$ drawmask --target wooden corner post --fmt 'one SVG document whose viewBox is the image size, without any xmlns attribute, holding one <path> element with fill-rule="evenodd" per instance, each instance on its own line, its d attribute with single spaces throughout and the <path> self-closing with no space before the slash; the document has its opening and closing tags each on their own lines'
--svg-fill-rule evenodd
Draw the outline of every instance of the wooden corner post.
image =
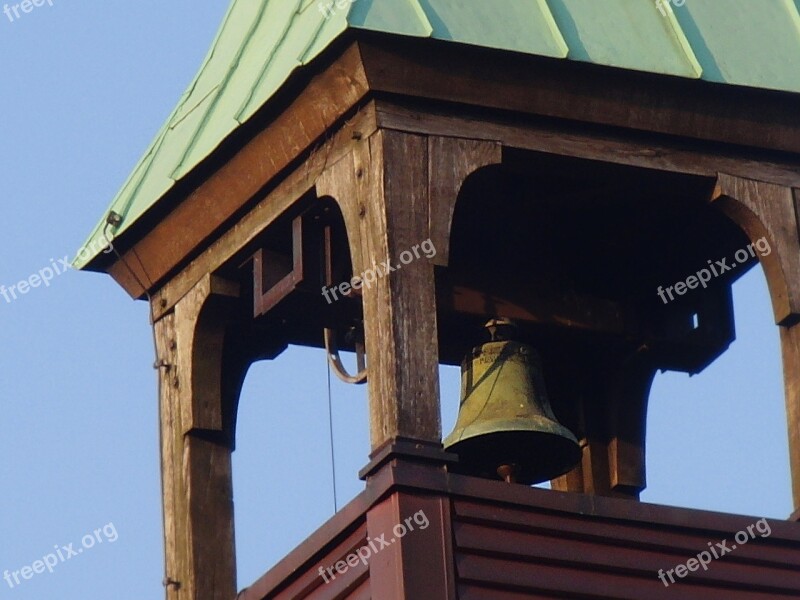
<svg viewBox="0 0 800 600">
<path fill-rule="evenodd" d="M 239 391 L 225 384 L 224 362 L 226 329 L 230 318 L 230 309 L 238 297 L 238 285 L 207 275 L 167 313 L 154 324 L 158 356 L 156 366 L 159 375 L 162 482 L 166 561 L 165 586 L 167 600 L 230 600 L 236 595 L 236 578 L 231 467 L 231 454 L 233 443 L 232 422 Z"/>
<path fill-rule="evenodd" d="M 340 204 L 348 235 L 354 274 L 363 278 L 363 305 L 373 466 L 363 472 L 367 482 L 391 469 L 391 461 L 376 460 L 377 455 L 398 456 L 393 452 L 386 453 L 387 448 L 412 448 L 397 453 L 408 457 L 418 448 L 427 449 L 429 460 L 447 456 L 441 449 L 441 425 L 439 395 L 437 322 L 433 261 L 420 250 L 430 243 L 427 138 L 383 129 L 360 141 L 352 153 L 327 170 L 317 184 L 318 194 L 331 196 Z M 369 562 L 372 594 L 387 600 L 409 600 L 420 597 L 421 589 L 438 597 L 452 597 L 452 592 L 442 596 L 441 590 L 452 590 L 452 574 L 444 554 L 427 558 L 428 579 L 409 576 L 411 564 L 429 554 L 420 550 L 412 535 L 391 545 L 390 550 Z M 371 509 L 367 516 L 368 535 L 378 540 L 409 516 L 404 496 L 396 494 Z M 440 516 L 442 499 L 433 497 L 427 501 L 434 518 Z"/>
</svg>

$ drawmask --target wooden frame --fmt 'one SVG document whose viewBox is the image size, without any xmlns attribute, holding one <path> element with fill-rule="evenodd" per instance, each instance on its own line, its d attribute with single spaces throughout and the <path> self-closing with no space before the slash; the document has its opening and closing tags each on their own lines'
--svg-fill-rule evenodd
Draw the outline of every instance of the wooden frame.
<svg viewBox="0 0 800 600">
<path fill-rule="evenodd" d="M 230 463 L 239 390 L 249 363 L 281 349 L 240 342 L 253 325 L 240 321 L 245 301 L 236 282 L 239 265 L 255 253 L 266 229 L 308 194 L 333 198 L 342 211 L 356 274 L 430 238 L 438 251 L 434 261 L 417 260 L 362 291 L 368 357 L 371 443 L 375 451 L 400 438 L 437 449 L 442 437 L 439 407 L 437 309 L 434 268 L 448 266 L 452 220 L 463 183 L 476 171 L 501 163 L 508 148 L 716 179 L 718 187 L 708 200 L 735 221 L 752 241 L 766 234 L 775 251 L 763 262 L 781 332 L 795 508 L 800 512 L 800 209 L 800 132 L 792 97 L 776 92 L 722 88 L 718 85 L 472 49 L 455 49 L 428 41 L 384 41 L 372 37 L 352 43 L 291 83 L 300 91 L 292 101 L 265 107 L 254 123 L 167 195 L 161 208 L 115 242 L 123 252 L 122 259 L 103 266 L 134 298 L 150 294 L 158 347 L 162 435 L 161 442 L 167 564 L 167 596 L 170 600 L 231 598 L 236 591 Z M 603 386 L 604 409 L 582 405 L 573 419 L 585 452 L 578 468 L 554 482 L 555 489 L 635 499 L 645 484 L 644 453 L 646 401 L 655 366 L 639 357 L 593 376 Z M 388 502 L 366 522 L 388 521 L 398 516 L 400 504 Z M 392 570 L 417 551 L 411 542 L 392 553 Z M 443 597 L 453 597 L 452 580 L 438 581 Z M 418 598 L 419 590 L 411 585 L 395 597 Z M 380 468 L 367 478 L 382 477 Z"/>
<path fill-rule="evenodd" d="M 294 83 L 302 90 L 288 107 L 267 105 L 253 123 L 261 123 L 272 117 L 264 129 L 239 133 L 245 142 L 234 151 L 216 153 L 196 170 L 209 174 L 199 182 L 192 177 L 193 190 L 177 185 L 162 202 L 157 221 L 142 220 L 141 227 L 153 227 L 135 243 L 126 234 L 114 242 L 126 250 L 126 265 L 109 264 L 109 272 L 133 297 L 143 295 L 142 281 L 154 290 L 209 242 L 219 227 L 259 195 L 291 162 L 308 156 L 315 143 L 340 120 L 375 94 L 393 94 L 497 110 L 508 124 L 503 135 L 484 124 L 475 129 L 462 119 L 469 110 L 459 109 L 450 121 L 454 137 L 493 140 L 528 139 L 551 151 L 549 143 L 571 148 L 568 152 L 645 166 L 656 165 L 686 172 L 727 172 L 753 176 L 767 175 L 764 180 L 778 183 L 797 182 L 796 166 L 777 153 L 800 152 L 800 133 L 792 94 L 725 86 L 723 95 L 718 84 L 591 66 L 569 61 L 507 55 L 476 49 L 451 48 L 451 44 L 407 40 L 380 43 L 361 41 L 352 44 L 331 62 L 321 60 Z M 732 146 L 721 153 L 715 148 L 717 162 L 702 161 L 687 145 L 703 146 L 702 141 L 751 146 L 749 153 Z M 607 126 L 652 132 L 643 143 L 604 144 L 603 140 L 613 136 Z M 381 127 L 417 131 L 431 120 L 415 119 L 413 111 L 406 110 L 404 122 L 382 120 Z M 518 126 L 533 116 L 542 134 L 533 138 Z M 677 145 L 653 143 L 660 134 L 686 137 Z M 573 125 L 549 120 L 571 118 Z M 761 109 L 755 118 L 751 106 L 758 104 Z M 516 111 L 519 115 L 509 121 L 507 111 Z M 171 233 L 176 230 L 184 232 L 179 239 Z M 194 218 L 199 211 L 205 218 Z"/>
</svg>

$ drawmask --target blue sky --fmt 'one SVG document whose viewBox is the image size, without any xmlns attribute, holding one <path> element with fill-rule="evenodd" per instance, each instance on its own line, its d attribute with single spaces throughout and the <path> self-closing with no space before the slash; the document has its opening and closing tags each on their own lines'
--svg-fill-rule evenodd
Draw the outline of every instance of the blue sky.
<svg viewBox="0 0 800 600">
<path fill-rule="evenodd" d="M 14 571 L 72 543 L 80 553 L 12 588 L 0 579 L 0 599 L 158 598 L 163 578 L 156 385 L 146 304 L 134 302 L 107 276 L 68 271 L 10 303 L 0 298 L 0 487 L 0 571 Z M 0 12 L 0 283 L 9 286 L 76 252 L 198 69 L 227 7 L 227 0 L 107 2 L 96 0 L 54 0 L 12 21 Z M 738 338 L 725 355 L 700 375 L 666 374 L 657 376 L 649 404 L 648 486 L 644 501 L 784 519 L 792 511 L 778 333 L 773 323 L 763 274 L 758 266 L 734 286 Z M 333 513 L 324 354 L 315 350 L 292 348 L 275 361 L 254 365 L 245 384 L 239 418 L 238 449 L 234 456 L 237 543 L 240 588 L 253 581 Z M 332 382 L 337 480 L 340 505 L 362 489 L 356 473 L 368 460 L 366 390 Z M 441 374 L 445 432 L 455 423 L 458 395 L 458 372 L 448 368 Z M 102 528 L 111 524 L 117 536 L 105 536 Z"/>
</svg>

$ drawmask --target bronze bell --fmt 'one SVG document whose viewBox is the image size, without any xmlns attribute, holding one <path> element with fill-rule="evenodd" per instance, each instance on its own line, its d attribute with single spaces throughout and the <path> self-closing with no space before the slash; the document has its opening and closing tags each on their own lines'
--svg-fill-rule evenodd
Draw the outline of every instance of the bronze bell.
<svg viewBox="0 0 800 600">
<path fill-rule="evenodd" d="M 477 347 L 462 361 L 461 396 L 460 409 L 455 429 L 444 441 L 444 448 L 459 455 L 459 469 L 470 474 L 529 484 L 552 479 L 572 469 L 580 459 L 581 452 L 575 436 L 557 421 L 553 413 L 545 390 L 538 353 L 530 346 L 507 339 L 514 329 L 513 323 L 504 319 L 495 319 L 486 324 L 493 340 Z"/>
</svg>

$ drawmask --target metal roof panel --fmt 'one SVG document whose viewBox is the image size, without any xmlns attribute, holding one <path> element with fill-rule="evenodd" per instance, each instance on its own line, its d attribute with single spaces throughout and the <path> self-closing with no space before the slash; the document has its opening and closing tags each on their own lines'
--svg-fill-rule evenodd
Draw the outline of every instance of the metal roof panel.
<svg viewBox="0 0 800 600">
<path fill-rule="evenodd" d="M 432 28 L 417 0 L 393 0 L 389 2 L 382 0 L 351 0 L 351 5 L 347 18 L 348 24 L 352 27 L 408 36 L 423 37 L 429 37 L 432 32 Z"/>
<path fill-rule="evenodd" d="M 566 58 L 568 49 L 545 0 L 535 0 L 531 2 L 521 2 L 517 0 L 494 0 L 490 3 L 486 2 L 468 3 L 451 0 L 418 0 L 433 28 L 432 37 L 443 40 L 559 58 Z"/>
<path fill-rule="evenodd" d="M 800 91 L 800 17 L 797 4 L 792 0 L 762 0 L 756 4 L 751 0 L 694 0 L 674 9 L 674 13 L 703 67 L 704 79 L 717 82 L 788 91 Z"/>
<path fill-rule="evenodd" d="M 314 59 L 349 27 L 405 36 L 428 37 L 451 42 L 582 61 L 606 66 L 800 93 L 800 0 L 687 0 L 679 7 L 666 0 L 497 0 L 491 2 L 454 0 L 234 0 L 198 73 L 166 123 L 109 207 L 124 217 L 115 235 L 122 233 L 162 198 L 177 180 L 189 173 L 241 124 L 251 117 L 285 82 L 294 70 Z M 98 239 L 106 227 L 105 217 L 90 236 L 89 242 Z M 94 256 L 75 259 L 76 267 L 84 267 Z"/>
<path fill-rule="evenodd" d="M 612 0 L 547 0 L 556 22 L 567 43 L 570 59 L 621 68 L 694 78 L 700 77 L 701 70 L 682 33 L 671 18 L 668 11 L 662 16 L 655 3 L 650 1 Z"/>
</svg>

